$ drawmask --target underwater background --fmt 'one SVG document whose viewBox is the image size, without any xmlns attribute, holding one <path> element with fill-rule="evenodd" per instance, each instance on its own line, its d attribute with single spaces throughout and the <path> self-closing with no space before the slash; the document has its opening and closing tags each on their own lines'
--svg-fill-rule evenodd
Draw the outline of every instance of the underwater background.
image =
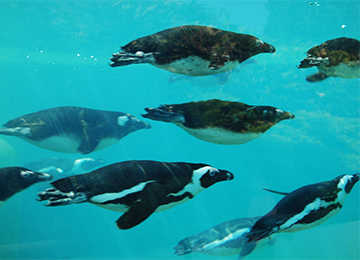
<svg viewBox="0 0 360 260">
<path fill-rule="evenodd" d="M 35 200 L 36 193 L 47 187 L 47 183 L 38 183 L 9 199 L 0 209 L 0 259 L 236 259 L 238 256 L 218 257 L 195 253 L 180 257 L 173 254 L 173 248 L 180 240 L 232 219 L 265 215 L 282 197 L 265 191 L 263 188 L 285 191 L 291 191 L 308 184 L 330 180 L 342 174 L 354 174 L 360 170 L 360 79 L 329 78 L 319 83 L 308 83 L 305 77 L 316 72 L 316 68 L 300 70 L 296 67 L 311 47 L 337 37 L 360 38 L 360 1 L 306 1 L 302 0 L 278 1 L 36 1 L 2 1 L 0 3 L 0 109 L 0 125 L 22 115 L 57 106 L 77 106 L 129 113 L 151 124 L 151 129 L 138 131 L 129 135 L 116 144 L 88 156 L 106 160 L 106 164 L 135 159 L 143 160 L 200 162 L 231 171 L 235 176 L 235 180 L 217 184 L 201 193 L 188 202 L 166 211 L 154 214 L 141 224 L 129 230 L 118 230 L 114 222 L 122 213 L 105 210 L 87 203 L 65 207 L 48 208 Z M 149 65 L 136 65 L 114 68 L 108 66 L 110 55 L 132 40 L 172 27 L 189 24 L 212 26 L 220 29 L 253 35 L 276 47 L 276 53 L 257 55 L 239 66 L 228 75 L 190 78 L 168 72 Z M 214 98 L 242 102 L 252 105 L 270 105 L 295 114 L 296 118 L 279 123 L 259 138 L 243 145 L 230 146 L 207 143 L 195 138 L 172 124 L 147 120 L 141 117 L 145 107 L 157 107 L 162 104 L 175 104 Z M 245 259 L 360 259 L 360 185 L 356 184 L 340 212 L 322 225 L 302 232 L 279 234 L 274 245 L 251 254 Z M 0 167 L 19 166 L 38 159 L 51 157 L 80 158 L 80 154 L 63 154 L 42 149 L 14 137 L 0 136 Z"/>
</svg>

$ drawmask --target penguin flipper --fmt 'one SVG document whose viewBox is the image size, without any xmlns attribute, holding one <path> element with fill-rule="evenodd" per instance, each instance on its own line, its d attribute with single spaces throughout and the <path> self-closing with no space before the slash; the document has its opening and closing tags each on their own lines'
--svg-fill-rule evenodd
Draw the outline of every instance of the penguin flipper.
<svg viewBox="0 0 360 260">
<path fill-rule="evenodd" d="M 228 55 L 221 55 L 214 53 L 213 55 L 212 53 L 211 60 L 209 66 L 210 69 L 212 70 L 216 70 L 220 69 L 230 60 L 230 56 Z"/>
<path fill-rule="evenodd" d="M 165 109 L 167 108 L 163 106 L 159 108 L 145 108 L 147 114 L 142 114 L 143 117 L 158 121 L 168 122 L 185 123 L 185 119 L 183 114 L 170 111 L 168 111 Z"/>
<path fill-rule="evenodd" d="M 306 76 L 306 81 L 311 82 L 318 82 L 323 80 L 329 77 L 329 76 L 324 73 L 320 71 L 319 71 L 315 74 L 311 75 L 307 77 Z"/>
<path fill-rule="evenodd" d="M 76 204 L 86 202 L 88 201 L 88 199 L 85 192 L 63 192 L 57 189 L 53 188 L 49 188 L 42 192 L 38 193 L 38 197 L 39 195 L 38 201 L 48 200 L 48 204 L 45 205 L 48 206 L 59 206 L 72 204 Z"/>
<path fill-rule="evenodd" d="M 98 145 L 100 140 L 101 132 L 101 127 L 89 127 L 85 129 L 84 128 L 84 133 L 82 137 L 81 136 L 81 141 L 79 146 L 77 150 L 82 154 L 88 154 L 94 151 Z"/>
<path fill-rule="evenodd" d="M 123 51 L 118 52 L 120 53 L 116 53 L 112 54 L 113 57 L 109 59 L 114 63 L 112 63 L 108 64 L 112 67 L 124 66 L 132 64 L 149 63 L 153 63 L 156 61 L 154 57 L 153 53 L 145 53 L 141 51 L 136 51 L 138 52 L 134 53 Z"/>
<path fill-rule="evenodd" d="M 266 191 L 271 192 L 276 194 L 283 195 L 285 196 L 289 194 L 290 193 L 284 192 L 276 191 L 264 188 L 262 188 Z"/>
<path fill-rule="evenodd" d="M 238 260 L 243 259 L 248 255 L 253 252 L 255 248 L 257 243 L 256 241 L 251 241 L 253 242 L 248 242 L 244 244 L 242 248 L 238 257 Z"/>
<path fill-rule="evenodd" d="M 140 198 L 130 205 L 130 207 L 116 222 L 118 229 L 129 229 L 139 224 L 145 220 L 157 209 L 159 205 L 159 201 L 162 194 L 160 191 L 162 190 L 157 182 L 147 183 L 143 190 Z"/>
</svg>

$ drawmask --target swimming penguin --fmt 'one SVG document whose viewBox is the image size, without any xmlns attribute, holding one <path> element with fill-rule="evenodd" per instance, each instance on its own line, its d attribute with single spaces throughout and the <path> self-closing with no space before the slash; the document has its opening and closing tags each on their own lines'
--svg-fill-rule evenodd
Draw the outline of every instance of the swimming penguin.
<svg viewBox="0 0 360 260">
<path fill-rule="evenodd" d="M 48 200 L 47 206 L 57 206 L 88 202 L 107 209 L 116 211 L 125 212 L 116 222 L 119 229 L 129 229 L 139 224 L 149 217 L 152 213 L 168 209 L 177 205 L 183 203 L 192 198 L 200 192 L 218 182 L 229 180 L 233 180 L 233 174 L 225 170 L 220 170 L 205 164 L 184 163 L 184 162 L 169 163 L 153 161 L 126 161 L 106 166 L 86 174 L 76 175 L 58 180 L 50 184 L 55 188 L 50 188 L 38 194 L 40 201 Z"/>
<path fill-rule="evenodd" d="M 244 218 L 236 219 L 224 222 L 200 233 L 186 238 L 178 242 L 178 245 L 174 247 L 175 251 L 174 253 L 180 256 L 197 252 L 210 255 L 221 256 L 239 255 L 238 259 L 242 259 L 246 256 L 250 254 L 253 250 L 265 245 L 272 245 L 275 243 L 276 239 L 272 236 L 255 243 L 257 248 L 250 243 L 250 250 L 248 250 L 247 235 L 251 228 L 260 217 L 254 217 L 250 218 Z"/>
<path fill-rule="evenodd" d="M 47 173 L 38 172 L 34 172 L 26 168 L 22 167 L 7 167 L 3 168 L 0 168 L 0 206 L 9 198 L 15 194 L 38 182 L 47 181 L 52 179 L 51 175 Z"/>
<path fill-rule="evenodd" d="M 288 194 L 276 204 L 272 210 L 257 221 L 248 234 L 248 242 L 260 240 L 276 232 L 294 232 L 308 229 L 319 225 L 323 223 L 331 217 L 338 213 L 342 207 L 346 198 L 351 191 L 353 187 L 359 180 L 360 173 L 350 175 L 342 175 L 330 181 L 321 182 L 310 185 L 304 186 Z"/>
<path fill-rule="evenodd" d="M 35 171 L 46 172 L 54 175 L 59 174 L 68 174 L 66 175 L 75 174 L 80 174 L 88 172 L 92 170 L 105 164 L 105 160 L 101 159 L 85 158 L 71 159 L 56 157 L 52 157 L 50 158 L 44 158 L 39 160 L 33 161 L 24 165 L 24 167 L 32 169 Z"/>
<path fill-rule="evenodd" d="M 120 52 L 112 55 L 110 67 L 123 66 L 133 64 L 148 63 L 162 69 L 175 73 L 191 76 L 198 76 L 213 75 L 231 70 L 244 61 L 260 53 L 275 53 L 275 48 L 253 36 L 245 34 L 241 34 L 205 26 L 191 25 L 186 25 L 161 31 L 157 33 L 134 40 L 122 47 Z"/>
<path fill-rule="evenodd" d="M 259 137 L 265 132 L 280 121 L 287 119 L 292 119 L 295 117 L 292 113 L 286 112 L 274 107 L 268 106 L 252 106 L 239 102 L 224 101 L 213 99 L 213 100 L 193 102 L 180 104 L 167 105 L 163 105 L 157 108 L 145 108 L 147 114 L 142 114 L 143 117 L 159 121 L 169 122 L 173 123 L 195 137 L 204 141 L 219 144 L 231 145 L 236 144 L 243 144 Z"/>
<path fill-rule="evenodd" d="M 330 76 L 351 79 L 360 77 L 360 41 L 356 39 L 342 37 L 326 41 L 318 46 L 314 47 L 307 51 L 307 56 L 300 64 L 297 68 L 307 68 L 315 66 L 320 70 L 315 74 L 307 77 L 306 80 L 310 82 L 317 82 L 325 79 Z"/>
<path fill-rule="evenodd" d="M 23 116 L 12 120 L 5 124 L 4 128 L 0 128 L 0 134 L 16 136 L 36 146 L 50 150 L 67 153 L 77 153 L 86 154 L 103 149 L 114 144 L 127 135 L 137 130 L 150 128 L 150 125 L 145 122 L 139 120 L 130 114 L 119 112 L 97 110 L 86 108 L 70 106 L 52 108 L 29 114 Z"/>
</svg>

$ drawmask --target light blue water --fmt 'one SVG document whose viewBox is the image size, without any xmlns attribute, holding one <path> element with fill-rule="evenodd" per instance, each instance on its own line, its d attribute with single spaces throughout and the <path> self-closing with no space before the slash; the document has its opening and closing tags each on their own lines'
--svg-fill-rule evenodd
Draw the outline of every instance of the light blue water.
<svg viewBox="0 0 360 260">
<path fill-rule="evenodd" d="M 44 184 L 35 185 L 12 198 L 0 208 L 0 259 L 222 259 L 200 254 L 192 254 L 182 257 L 174 256 L 172 248 L 180 240 L 231 219 L 266 214 L 281 197 L 265 192 L 262 188 L 290 191 L 308 184 L 332 179 L 341 174 L 352 174 L 359 171 L 360 148 L 359 79 L 350 80 L 333 78 L 314 84 L 305 81 L 306 76 L 315 73 L 316 69 L 300 70 L 296 68 L 308 49 L 327 40 L 344 36 L 360 39 L 359 1 L 318 1 L 319 6 L 309 1 L 283 1 L 0 1 L 0 94 L 0 124 L 25 114 L 52 107 L 69 105 L 126 112 L 141 118 L 143 108 L 215 98 L 242 102 L 254 105 L 271 105 L 295 114 L 297 119 L 281 122 L 258 139 L 239 146 L 223 146 L 199 141 L 174 125 L 153 121 L 151 130 L 141 130 L 126 137 L 117 144 L 90 156 L 107 160 L 108 164 L 125 160 L 146 159 L 167 161 L 203 162 L 235 173 L 234 181 L 217 184 L 186 203 L 164 212 L 154 214 L 139 226 L 127 231 L 117 230 L 114 222 L 121 214 L 87 204 L 48 209 L 34 199 L 37 192 L 44 189 Z M 169 85 L 171 73 L 148 65 L 136 65 L 112 69 L 108 64 L 110 55 L 131 40 L 169 28 L 186 24 L 206 25 L 242 33 L 252 34 L 276 47 L 277 53 L 259 55 L 253 58 L 255 62 L 247 66 L 239 66 L 226 84 L 220 85 L 212 77 L 179 80 Z M 360 187 L 357 183 L 340 213 L 321 226 L 302 232 L 280 235 L 275 245 L 250 255 L 247 259 L 359 259 L 360 231 L 359 201 Z M 55 156 L 70 158 L 77 156 L 43 150 L 14 137 L 3 136 L 0 140 L 3 144 L 0 148 L 0 166 L 21 165 L 37 159 Z M 234 255 L 223 259 L 237 259 Z"/>
</svg>

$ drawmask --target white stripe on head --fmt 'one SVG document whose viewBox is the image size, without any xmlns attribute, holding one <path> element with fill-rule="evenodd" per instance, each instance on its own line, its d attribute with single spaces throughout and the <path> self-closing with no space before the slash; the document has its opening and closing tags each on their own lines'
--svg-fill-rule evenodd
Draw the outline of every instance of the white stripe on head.
<svg viewBox="0 0 360 260">
<path fill-rule="evenodd" d="M 176 193 L 171 193 L 167 196 L 180 196 L 187 192 L 189 192 L 194 196 L 198 194 L 200 192 L 205 189 L 205 188 L 201 186 L 201 184 L 200 180 L 206 172 L 210 170 L 214 171 L 218 171 L 218 170 L 214 168 L 209 166 L 205 166 L 193 171 L 192 179 L 183 189 Z"/>
<path fill-rule="evenodd" d="M 129 121 L 129 117 L 127 116 L 119 116 L 117 120 L 118 125 L 123 126 Z"/>
</svg>

